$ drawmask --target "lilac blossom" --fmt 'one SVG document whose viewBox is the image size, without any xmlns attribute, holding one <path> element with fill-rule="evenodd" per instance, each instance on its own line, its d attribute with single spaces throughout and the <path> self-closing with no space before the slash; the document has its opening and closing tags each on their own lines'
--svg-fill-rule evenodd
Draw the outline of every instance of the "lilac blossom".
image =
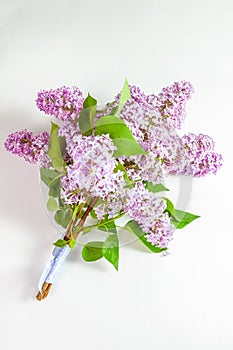
<svg viewBox="0 0 233 350">
<path fill-rule="evenodd" d="M 170 86 L 162 89 L 162 92 L 157 95 L 148 95 L 147 100 L 148 104 L 154 107 L 156 111 L 162 115 L 160 116 L 168 117 L 169 121 L 170 121 L 174 128 L 180 129 L 185 119 L 186 113 L 185 111 L 186 103 L 191 97 L 191 96 L 194 91 L 193 87 L 190 82 L 182 81 L 180 82 L 175 82 Z"/>
<path fill-rule="evenodd" d="M 80 135 L 76 139 L 76 143 L 72 150 L 71 155 L 74 163 L 67 167 L 67 176 L 69 187 L 77 190 L 81 190 L 85 193 L 94 197 L 98 197 L 107 200 L 108 195 L 115 192 L 119 182 L 124 183 L 123 173 L 120 171 L 115 172 L 114 169 L 116 168 L 117 162 L 113 155 L 115 147 L 108 135 L 94 136 L 87 137 Z M 64 181 L 64 191 L 68 191 Z M 63 198 L 65 193 L 69 197 L 69 193 L 63 192 Z"/>
<path fill-rule="evenodd" d="M 139 103 L 134 101 L 133 102 L 129 101 L 124 105 L 120 113 L 120 118 L 124 121 L 131 131 L 137 142 L 143 147 L 143 143 L 145 139 L 147 131 L 149 130 L 150 126 L 150 122 L 149 111 L 148 106 Z"/>
<path fill-rule="evenodd" d="M 76 141 L 79 140 L 81 134 L 79 128 L 78 123 L 76 119 L 72 120 L 63 122 L 61 126 L 59 128 L 59 136 L 65 137 L 67 146 L 66 146 L 68 154 L 70 154 L 75 146 L 76 145 Z"/>
<path fill-rule="evenodd" d="M 98 219 L 100 220 L 104 219 L 104 218 L 107 214 L 109 218 L 113 218 L 119 215 L 122 211 L 123 207 L 122 200 L 122 196 L 119 195 L 121 193 L 117 191 L 115 192 L 115 196 L 113 196 L 110 194 L 105 202 L 100 204 L 94 208 L 96 214 Z M 116 194 L 118 194 L 118 198 L 116 195 Z"/>
<path fill-rule="evenodd" d="M 190 134 L 180 137 L 175 130 L 180 128 L 185 118 L 185 107 L 193 92 L 193 87 L 189 82 L 181 81 L 163 89 L 158 95 L 151 94 L 147 95 L 137 86 L 130 86 L 130 98 L 125 104 L 120 112 L 119 116 L 127 125 L 135 139 L 147 153 L 146 155 L 122 156 L 115 159 L 113 155 L 116 148 L 108 135 L 94 136 L 83 136 L 79 130 L 78 117 L 83 105 L 83 97 L 81 91 L 76 87 L 63 87 L 53 90 L 39 92 L 36 102 L 39 109 L 62 120 L 59 130 L 59 135 L 66 137 L 67 153 L 65 159 L 67 172 L 61 179 L 62 186 L 61 195 L 66 204 L 83 203 L 88 196 L 101 198 L 103 202 L 99 204 L 95 208 L 98 219 L 103 219 L 106 214 L 111 218 L 123 212 L 128 213 L 130 217 L 137 221 L 145 233 L 148 241 L 161 247 L 167 246 L 173 235 L 174 227 L 170 222 L 168 215 L 164 213 L 167 204 L 163 199 L 145 189 L 142 181 L 149 181 L 155 184 L 163 182 L 164 176 L 170 173 L 203 176 L 209 173 L 215 173 L 222 166 L 222 156 L 214 152 L 214 141 L 209 137 L 203 134 L 198 135 Z M 23 131 L 9 135 L 5 143 L 6 149 L 32 163 L 39 163 L 40 166 L 47 167 L 51 165 L 47 154 L 48 148 L 49 136 L 46 132 L 35 135 L 23 129 Z M 130 179 L 136 182 L 134 188 L 125 188 L 124 172 L 115 170 L 119 161 L 124 166 Z M 112 108 L 117 106 L 120 98 L 120 93 L 105 112 L 109 114 Z M 103 115 L 100 111 L 95 117 L 95 121 Z"/>
<path fill-rule="evenodd" d="M 140 225 L 142 229 L 145 233 L 145 237 L 154 245 L 159 245 L 160 248 L 165 248 L 172 239 L 175 228 L 170 222 L 170 220 L 167 214 L 163 214 L 166 208 L 166 201 L 154 193 L 147 191 L 141 182 L 136 183 L 134 188 L 130 189 L 126 189 L 125 208 L 125 212 Z"/>
<path fill-rule="evenodd" d="M 147 103 L 147 97 L 145 93 L 138 87 L 133 85 L 131 85 L 129 86 L 130 90 L 130 97 L 128 102 L 130 103 L 135 102 L 139 104 L 140 105 L 144 105 L 142 104 Z M 120 100 L 120 94 L 118 94 L 115 98 L 116 103 L 118 103 Z"/>
<path fill-rule="evenodd" d="M 140 105 L 136 102 L 127 102 L 123 108 L 120 114 L 121 119 L 126 123 L 136 140 L 144 150 L 148 152 L 148 155 L 143 157 L 137 155 L 135 159 L 140 159 L 144 162 L 138 167 L 144 167 L 144 177 L 147 172 L 147 176 L 152 178 L 148 181 L 156 182 L 156 174 L 164 172 L 168 173 L 172 171 L 174 164 L 179 163 L 186 155 L 181 138 L 177 133 L 172 124 L 168 120 L 167 118 L 162 118 L 160 114 L 144 103 Z M 127 169 L 132 174 L 138 175 L 133 169 Z M 154 172 L 153 170 L 153 166 L 149 167 L 147 165 L 154 163 Z M 160 172 L 157 171 L 160 166 Z M 151 174 L 149 174 L 150 168 L 151 170 Z"/>
<path fill-rule="evenodd" d="M 185 150 L 184 150 L 182 141 L 180 137 L 170 123 L 163 121 L 152 116 L 151 119 L 150 127 L 147 132 L 147 139 L 143 143 L 143 148 L 147 151 L 152 153 L 162 168 L 164 173 L 167 174 L 172 170 L 177 161 L 180 165 L 180 160 L 185 158 L 186 154 Z"/>
<path fill-rule="evenodd" d="M 157 245 L 161 248 L 166 248 L 169 244 L 172 239 L 173 239 L 173 235 L 175 230 L 175 226 L 171 224 L 170 219 L 168 215 L 168 213 L 165 213 L 161 215 L 156 220 L 153 225 L 153 229 L 149 232 L 151 233 L 145 235 L 146 238 L 148 242 L 149 242 L 153 245 Z"/>
<path fill-rule="evenodd" d="M 67 204 L 79 203 L 80 204 L 85 202 L 85 197 L 82 192 L 80 188 L 78 186 L 74 181 L 70 181 L 70 179 L 68 173 L 61 178 L 61 197 L 65 202 Z"/>
<path fill-rule="evenodd" d="M 163 89 L 158 95 L 152 94 L 146 95 L 139 87 L 135 86 L 130 86 L 130 90 L 131 96 L 129 100 L 125 105 L 121 113 L 123 115 L 128 119 L 134 120 L 133 127 L 135 126 L 134 123 L 138 123 L 138 128 L 135 129 L 147 129 L 143 126 L 148 126 L 147 119 L 147 114 L 149 113 L 154 115 L 163 119 L 168 119 L 171 125 L 172 126 L 177 129 L 180 129 L 184 121 L 186 114 L 185 107 L 186 109 L 186 103 L 191 97 L 194 91 L 194 89 L 190 82 L 180 81 L 181 82 L 176 82 L 169 86 Z M 119 102 L 120 94 L 115 97 L 116 104 Z M 132 118 L 136 113 L 137 117 Z M 138 120 L 138 113 L 140 115 Z"/>
<path fill-rule="evenodd" d="M 184 149 L 187 153 L 187 158 L 186 156 L 185 161 L 181 164 L 176 173 L 182 173 L 186 175 L 200 176 L 204 176 L 208 174 L 215 174 L 223 164 L 223 160 L 222 155 L 215 152 L 214 149 L 215 145 L 213 139 L 207 135 L 200 134 L 196 135 L 192 133 L 183 136 L 182 139 Z"/>
<path fill-rule="evenodd" d="M 82 93 L 78 87 L 68 87 L 64 86 L 56 89 L 44 90 L 40 91 L 36 100 L 37 107 L 42 111 L 59 119 L 65 121 L 69 121 L 77 117 L 82 108 L 84 99 Z"/>
<path fill-rule="evenodd" d="M 41 132 L 35 136 L 32 132 L 26 130 L 19 131 L 9 134 L 4 144 L 6 150 L 18 156 L 23 158 L 28 162 L 34 164 L 36 163 L 45 168 L 49 167 L 50 163 L 49 158 L 47 154 L 48 151 L 49 135 L 47 132 Z"/>
<path fill-rule="evenodd" d="M 164 178 L 164 174 L 163 169 L 159 163 L 155 156 L 152 152 L 148 152 L 148 154 L 146 155 L 138 155 L 126 157 L 119 157 L 120 162 L 123 164 L 127 171 L 127 173 L 130 179 L 134 181 L 142 180 L 145 181 L 149 181 L 155 184 L 157 184 L 163 182 Z"/>
</svg>

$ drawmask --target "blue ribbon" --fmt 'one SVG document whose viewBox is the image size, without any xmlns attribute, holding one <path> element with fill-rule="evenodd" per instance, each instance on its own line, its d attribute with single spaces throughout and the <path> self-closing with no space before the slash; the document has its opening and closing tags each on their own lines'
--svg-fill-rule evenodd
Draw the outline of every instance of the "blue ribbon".
<svg viewBox="0 0 233 350">
<path fill-rule="evenodd" d="M 45 268 L 42 273 L 38 284 L 38 288 L 41 293 L 42 293 L 42 287 L 44 283 L 45 282 L 50 283 L 52 284 L 55 280 L 61 269 L 61 268 L 70 252 L 71 248 L 67 245 L 63 248 L 55 247 L 52 252 L 52 257 L 47 263 Z"/>
</svg>

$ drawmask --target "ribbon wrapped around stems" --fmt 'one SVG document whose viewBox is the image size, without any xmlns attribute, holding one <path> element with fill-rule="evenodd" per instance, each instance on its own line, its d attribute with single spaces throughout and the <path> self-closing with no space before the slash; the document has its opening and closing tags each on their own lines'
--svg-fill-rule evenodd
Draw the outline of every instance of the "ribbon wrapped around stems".
<svg viewBox="0 0 233 350">
<path fill-rule="evenodd" d="M 61 270 L 62 267 L 66 259 L 70 252 L 71 248 L 67 245 L 66 246 L 62 248 L 56 247 L 53 249 L 51 258 L 46 265 L 46 266 L 43 271 L 39 280 L 38 287 L 39 291 L 37 295 L 37 299 L 40 300 L 44 299 L 48 294 L 48 293 L 56 279 Z"/>
</svg>

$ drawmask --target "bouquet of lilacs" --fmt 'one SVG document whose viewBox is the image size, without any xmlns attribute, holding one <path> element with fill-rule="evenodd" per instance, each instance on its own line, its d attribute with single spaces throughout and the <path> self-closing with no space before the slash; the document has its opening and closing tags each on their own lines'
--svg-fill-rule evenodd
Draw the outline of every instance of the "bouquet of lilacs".
<svg viewBox="0 0 233 350">
<path fill-rule="evenodd" d="M 118 270 L 119 252 L 118 229 L 130 231 L 151 251 L 155 253 L 166 252 L 176 229 L 183 228 L 199 216 L 175 208 L 173 204 L 165 195 L 168 190 L 164 185 L 164 176 L 171 174 L 182 174 L 194 176 L 203 176 L 211 173 L 215 174 L 222 164 L 222 156 L 215 152 L 213 139 L 206 135 L 189 133 L 181 137 L 175 131 L 181 128 L 185 118 L 185 107 L 193 92 L 193 86 L 188 82 L 182 81 L 165 88 L 157 95 L 147 95 L 136 86 L 129 86 L 126 80 L 120 93 L 116 96 L 113 101 L 99 108 L 96 99 L 89 94 L 85 99 L 78 87 L 62 87 L 54 90 L 40 91 L 36 101 L 37 107 L 42 111 L 56 118 L 58 123 L 51 122 L 51 133 L 43 132 L 36 135 L 31 132 L 24 130 L 10 134 L 5 142 L 5 149 L 23 158 L 30 163 L 39 165 L 41 180 L 48 188 L 48 198 L 47 205 L 48 211 L 55 212 L 54 219 L 63 229 L 63 233 L 55 243 L 51 258 L 47 264 L 40 278 L 37 299 L 41 300 L 46 297 L 62 265 L 73 247 L 80 243 L 82 247 L 82 258 L 88 262 L 105 258 Z M 79 235 L 90 233 L 94 229 L 106 232 L 106 240 L 91 241 L 84 245 L 77 239 Z M 120 226 L 118 219 L 125 217 L 124 225 Z"/>
</svg>

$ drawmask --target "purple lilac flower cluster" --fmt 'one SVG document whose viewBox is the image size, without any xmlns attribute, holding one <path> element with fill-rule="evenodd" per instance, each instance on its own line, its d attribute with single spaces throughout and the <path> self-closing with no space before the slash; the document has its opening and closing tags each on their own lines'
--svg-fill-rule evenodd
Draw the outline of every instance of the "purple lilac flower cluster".
<svg viewBox="0 0 233 350">
<path fill-rule="evenodd" d="M 167 247 L 169 243 L 173 238 L 175 227 L 171 224 L 170 219 L 167 213 L 165 213 L 166 205 L 166 201 L 155 193 L 147 191 L 142 182 L 136 182 L 134 188 L 129 188 L 125 187 L 123 181 L 122 182 L 120 187 L 118 183 L 118 191 L 115 191 L 114 195 L 110 194 L 108 197 L 108 201 L 97 206 L 95 209 L 98 219 L 103 219 L 104 215 L 108 214 L 109 219 L 110 218 L 114 217 L 121 212 L 127 213 L 131 219 L 135 220 L 146 234 L 145 236 L 150 244 L 157 245 L 161 248 Z"/>
<path fill-rule="evenodd" d="M 49 167 L 51 163 L 47 154 L 49 141 L 49 134 L 46 132 L 42 132 L 36 135 L 31 132 L 24 130 L 9 134 L 4 144 L 6 150 L 18 156 L 23 158 L 28 162 L 33 164 L 38 163 L 40 167 L 45 167 L 45 168 Z"/>
<path fill-rule="evenodd" d="M 84 101 L 82 93 L 78 87 L 68 87 L 64 86 L 57 89 L 43 90 L 39 92 L 36 102 L 38 108 L 45 113 L 53 116 L 64 121 L 69 121 L 77 117 L 79 113 L 82 108 L 83 102 Z"/>
<path fill-rule="evenodd" d="M 163 248 L 167 247 L 170 242 L 173 238 L 173 235 L 175 230 L 175 226 L 171 223 L 168 213 L 164 213 L 155 219 L 153 227 L 153 232 L 149 232 L 151 233 L 145 235 L 146 238 L 148 242 L 149 242 L 153 245 L 157 245 L 161 248 Z"/>
<path fill-rule="evenodd" d="M 126 213 L 141 226 L 147 240 L 153 245 L 157 245 L 162 248 L 167 246 L 172 239 L 175 228 L 171 223 L 168 215 L 165 211 L 166 207 L 165 201 L 156 194 L 145 189 L 144 182 L 150 180 L 154 185 L 163 182 L 163 176 L 170 173 L 203 176 L 211 173 L 215 174 L 222 164 L 222 156 L 214 151 L 214 142 L 210 137 L 202 134 L 196 135 L 190 133 L 181 137 L 177 134 L 176 129 L 180 129 L 185 119 L 185 107 L 194 90 L 189 82 L 181 81 L 163 89 L 158 95 L 151 94 L 147 95 L 139 88 L 135 86 L 130 86 L 130 99 L 126 102 L 119 115 L 128 127 L 137 142 L 148 153 L 145 155 L 121 156 L 116 159 L 113 155 L 116 148 L 108 135 L 94 136 L 82 136 L 78 126 L 78 115 L 82 108 L 84 99 L 81 91 L 76 87 L 63 87 L 53 90 L 39 92 L 36 102 L 38 109 L 62 121 L 59 130 L 59 135 L 66 138 L 66 173 L 61 178 L 62 187 L 61 196 L 67 205 L 85 202 L 87 197 L 96 197 L 103 201 L 94 208 L 99 221 L 107 214 L 110 219 L 121 213 Z M 28 131 L 24 130 L 9 135 L 5 143 L 6 149 L 32 163 L 38 163 L 41 167 L 49 168 L 51 164 L 47 154 L 48 150 L 49 134 L 45 132 L 35 135 Z M 128 177 L 135 185 L 131 188 L 127 188 L 123 171 L 116 171 L 118 162 L 126 169 Z M 121 95 L 117 95 L 110 107 L 106 109 L 105 115 L 108 115 L 113 107 L 117 106 Z M 96 120 L 104 114 L 96 113 Z"/>
<path fill-rule="evenodd" d="M 197 176 L 202 176 L 207 174 L 216 173 L 218 169 L 222 166 L 222 156 L 214 151 L 214 144 L 210 137 L 203 135 L 188 134 L 181 137 L 177 134 L 176 129 L 180 129 L 184 121 L 186 115 L 185 110 L 186 104 L 194 91 L 193 86 L 188 82 L 183 81 L 176 82 L 170 86 L 165 88 L 157 95 L 147 95 L 136 86 L 130 86 L 131 98 L 125 105 L 120 114 L 121 119 L 127 124 L 136 140 L 148 154 L 146 158 L 151 157 L 155 160 L 164 174 L 183 174 Z M 144 179 L 148 178 L 152 182 L 156 183 L 157 169 L 155 166 L 154 171 L 144 165 L 143 169 Z M 134 169 L 141 169 L 140 162 L 143 156 L 139 155 L 134 157 L 134 162 L 135 166 L 129 171 L 135 179 L 140 174 Z M 116 103 L 119 99 L 119 95 L 116 95 Z"/>
<path fill-rule="evenodd" d="M 185 150 L 187 151 L 188 157 L 186 157 L 186 161 L 183 165 L 183 167 L 178 168 L 178 172 L 187 175 L 199 176 L 203 176 L 207 174 L 216 174 L 218 170 L 223 164 L 223 160 L 222 155 L 215 152 L 214 149 L 215 145 L 213 139 L 207 135 L 200 134 L 196 135 L 192 133 L 183 136 L 182 140 Z"/>
<path fill-rule="evenodd" d="M 166 208 L 166 201 L 154 193 L 147 191 L 141 182 L 137 182 L 134 188 L 126 190 L 125 210 L 131 218 L 138 222 L 144 232 L 147 233 L 145 236 L 149 242 L 162 248 L 166 247 L 173 238 L 173 234 L 175 230 L 175 226 L 171 224 L 168 214 L 164 212 Z"/>
<path fill-rule="evenodd" d="M 193 87 L 190 83 L 185 81 L 176 82 L 170 86 L 163 88 L 161 93 L 157 96 L 152 94 L 147 97 L 148 104 L 154 106 L 156 110 L 161 116 L 165 117 L 169 117 L 169 120 L 175 129 L 180 129 L 185 119 L 186 113 L 185 109 L 186 107 L 186 103 L 191 97 L 194 91 Z"/>
<path fill-rule="evenodd" d="M 76 139 L 72 150 L 70 154 L 73 160 L 73 164 L 67 167 L 68 186 L 77 189 L 78 192 L 82 191 L 92 197 L 98 197 L 106 201 L 108 194 L 114 194 L 120 182 L 124 183 L 123 173 L 120 171 L 114 172 L 118 161 L 112 156 L 116 148 L 108 135 L 94 136 L 87 137 L 85 136 L 79 135 Z M 64 198 L 69 197 L 69 194 L 66 187 L 64 187 L 65 193 Z"/>
</svg>

